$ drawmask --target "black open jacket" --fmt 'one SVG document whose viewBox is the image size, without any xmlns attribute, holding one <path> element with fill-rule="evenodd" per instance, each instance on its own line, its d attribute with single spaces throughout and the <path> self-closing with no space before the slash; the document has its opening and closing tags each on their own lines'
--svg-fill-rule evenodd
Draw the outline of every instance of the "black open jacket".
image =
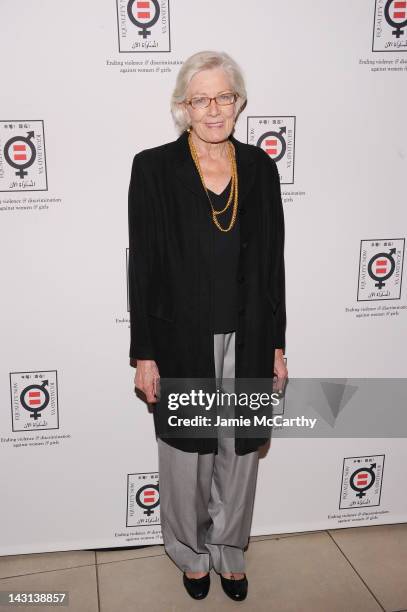
<svg viewBox="0 0 407 612">
<path fill-rule="evenodd" d="M 212 239 L 206 216 L 211 213 L 210 205 L 188 147 L 188 131 L 174 141 L 139 152 L 133 160 L 129 190 L 129 293 L 131 332 L 130 359 L 155 359 L 161 378 L 215 378 L 213 334 L 210 326 L 213 295 L 210 270 L 204 264 L 203 245 Z M 239 199 L 238 203 L 240 248 L 237 279 L 238 287 L 238 322 L 236 333 L 235 378 L 273 378 L 275 348 L 285 348 L 286 312 L 285 308 L 284 219 L 278 170 L 274 161 L 261 148 L 240 142 L 231 135 L 230 140 L 235 146 L 238 175 Z M 217 452 L 217 439 L 165 438 L 166 442 L 184 451 L 204 453 Z M 235 438 L 236 454 L 244 454 L 256 450 L 267 438 Z M 153 403 L 155 416 L 161 406 Z"/>
</svg>

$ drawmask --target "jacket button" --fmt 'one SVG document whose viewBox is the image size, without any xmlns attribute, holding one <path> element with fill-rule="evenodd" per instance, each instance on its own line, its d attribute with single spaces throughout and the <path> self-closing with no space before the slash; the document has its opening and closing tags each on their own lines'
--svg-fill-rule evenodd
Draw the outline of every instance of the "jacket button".
<svg viewBox="0 0 407 612">
<path fill-rule="evenodd" d="M 239 316 L 240 315 L 243 315 L 245 312 L 245 307 L 240 307 L 238 311 Z"/>
<path fill-rule="evenodd" d="M 244 346 L 244 342 L 241 340 L 237 342 L 237 344 L 238 348 L 242 348 Z"/>
<path fill-rule="evenodd" d="M 244 282 L 245 278 L 242 274 L 241 276 L 238 277 L 238 283 L 241 284 Z"/>
<path fill-rule="evenodd" d="M 240 213 L 241 215 L 246 213 L 246 209 L 245 208 L 241 208 L 240 211 Z"/>
<path fill-rule="evenodd" d="M 242 243 L 242 248 L 245 249 L 247 248 L 248 244 L 248 242 L 246 241 Z"/>
</svg>

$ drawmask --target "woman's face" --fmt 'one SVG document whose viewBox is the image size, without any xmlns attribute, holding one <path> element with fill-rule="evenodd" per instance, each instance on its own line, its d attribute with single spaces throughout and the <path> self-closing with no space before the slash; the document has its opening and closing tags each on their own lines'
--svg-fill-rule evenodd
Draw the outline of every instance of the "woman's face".
<svg viewBox="0 0 407 612">
<path fill-rule="evenodd" d="M 191 127 L 198 137 L 206 142 L 213 143 L 221 142 L 227 139 L 230 135 L 234 127 L 236 110 L 236 102 L 226 106 L 218 105 L 215 100 L 211 100 L 210 105 L 202 109 L 195 109 L 189 104 L 183 103 L 191 122 Z M 221 93 L 234 92 L 229 77 L 222 68 L 215 68 L 200 71 L 193 76 L 187 89 L 186 100 L 191 100 L 192 97 L 207 96 L 214 97 Z"/>
</svg>

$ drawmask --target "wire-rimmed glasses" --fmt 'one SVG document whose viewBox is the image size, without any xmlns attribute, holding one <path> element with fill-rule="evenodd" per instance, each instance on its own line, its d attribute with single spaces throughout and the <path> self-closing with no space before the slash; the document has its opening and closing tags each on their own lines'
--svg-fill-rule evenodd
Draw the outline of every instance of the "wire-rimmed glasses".
<svg viewBox="0 0 407 612">
<path fill-rule="evenodd" d="M 204 96 L 195 96 L 190 99 L 185 101 L 186 104 L 190 104 L 194 109 L 200 109 L 207 108 L 210 104 L 212 100 L 215 100 L 217 105 L 221 106 L 225 106 L 230 105 L 234 103 L 238 97 L 238 94 L 231 92 L 221 93 L 214 97 Z"/>
</svg>

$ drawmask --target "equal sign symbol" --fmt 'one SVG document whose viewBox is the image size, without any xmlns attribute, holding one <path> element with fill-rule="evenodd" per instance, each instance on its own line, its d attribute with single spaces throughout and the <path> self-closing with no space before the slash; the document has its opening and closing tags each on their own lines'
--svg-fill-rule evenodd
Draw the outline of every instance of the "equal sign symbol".
<svg viewBox="0 0 407 612">
<path fill-rule="evenodd" d="M 136 14 L 137 19 L 150 19 L 150 10 L 149 12 L 150 6 L 150 2 L 148 1 L 138 1 L 136 4 L 137 11 Z M 141 9 L 148 9 L 147 11 L 143 10 L 145 11 L 139 10 Z"/>
<path fill-rule="evenodd" d="M 275 138 L 271 139 L 266 139 L 265 143 L 266 151 L 269 155 L 276 155 L 277 153 L 277 140 L 278 139 Z"/>
<path fill-rule="evenodd" d="M 155 503 L 156 499 L 156 493 L 157 492 L 152 489 L 146 489 L 143 494 L 143 502 L 147 505 Z"/>
<path fill-rule="evenodd" d="M 14 143 L 13 146 L 13 157 L 14 161 L 26 161 L 27 159 L 27 152 L 25 143 L 21 144 Z"/>
<path fill-rule="evenodd" d="M 406 18 L 406 14 L 407 2 L 405 1 L 395 1 L 393 7 L 393 19 L 399 19 L 403 20 Z M 404 10 L 399 10 L 402 9 Z"/>
<path fill-rule="evenodd" d="M 29 406 L 37 406 L 41 403 L 40 394 L 41 393 L 38 389 L 38 391 L 31 390 L 28 394 L 28 402 Z"/>
<path fill-rule="evenodd" d="M 384 276 L 387 272 L 387 268 L 388 260 L 386 259 L 377 259 L 375 262 L 375 272 L 377 276 L 381 275 L 382 273 Z"/>
<path fill-rule="evenodd" d="M 363 488 L 367 485 L 369 477 L 369 474 L 366 472 L 360 472 L 357 476 L 356 482 L 356 486 L 362 488 Z"/>
</svg>

